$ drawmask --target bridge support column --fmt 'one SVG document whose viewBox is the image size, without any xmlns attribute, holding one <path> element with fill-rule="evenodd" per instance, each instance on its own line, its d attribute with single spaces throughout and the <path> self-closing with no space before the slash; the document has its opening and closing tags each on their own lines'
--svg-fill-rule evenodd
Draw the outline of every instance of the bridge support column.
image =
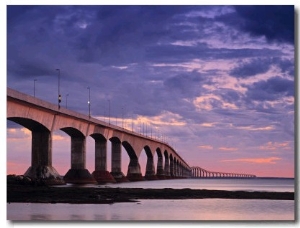
<svg viewBox="0 0 300 228">
<path fill-rule="evenodd" d="M 158 156 L 157 165 L 157 170 L 156 174 L 159 180 L 160 179 L 165 179 L 165 174 L 163 166 L 163 158 L 162 156 Z"/>
<path fill-rule="evenodd" d="M 155 169 L 153 156 L 151 155 L 152 156 L 148 156 L 147 159 L 146 167 L 145 178 L 147 180 L 157 180 L 158 178 L 155 174 Z"/>
<path fill-rule="evenodd" d="M 135 155 L 135 157 L 130 157 L 130 162 L 128 166 L 127 178 L 131 181 L 140 181 L 144 180 L 143 176 L 142 175 L 140 165 L 138 161 L 138 159 Z"/>
<path fill-rule="evenodd" d="M 165 154 L 165 164 L 164 168 L 165 178 L 168 179 L 170 178 L 170 162 L 169 158 L 167 154 Z"/>
<path fill-rule="evenodd" d="M 172 157 L 170 157 L 170 177 L 173 178 L 174 178 L 174 162 L 172 161 L 174 161 Z"/>
<path fill-rule="evenodd" d="M 77 136 L 71 136 L 71 169 L 65 174 L 64 179 L 67 183 L 78 184 L 87 184 L 96 183 L 96 181 L 94 178 L 86 168 L 85 166 L 86 160 L 85 161 L 86 153 L 86 138 L 83 136 L 75 135 Z"/>
<path fill-rule="evenodd" d="M 117 139 L 112 139 L 111 142 L 111 157 L 112 155 L 111 162 L 111 174 L 117 182 L 127 182 L 129 181 L 122 172 L 121 169 L 121 142 Z"/>
<path fill-rule="evenodd" d="M 177 163 L 175 159 L 173 161 L 173 177 L 176 178 L 177 176 Z"/>
<path fill-rule="evenodd" d="M 93 176 L 99 184 L 110 183 L 115 183 L 116 181 L 112 175 L 107 171 L 107 143 L 106 139 L 98 137 L 93 137 L 95 140 L 95 170 L 92 174 Z"/>
<path fill-rule="evenodd" d="M 25 173 L 24 176 L 27 176 L 35 180 L 41 180 L 49 185 L 54 185 L 65 184 L 62 178 L 55 169 L 52 165 L 52 142 L 51 133 L 48 131 L 38 131 L 32 130 L 32 144 L 31 161 L 31 165 Z"/>
</svg>

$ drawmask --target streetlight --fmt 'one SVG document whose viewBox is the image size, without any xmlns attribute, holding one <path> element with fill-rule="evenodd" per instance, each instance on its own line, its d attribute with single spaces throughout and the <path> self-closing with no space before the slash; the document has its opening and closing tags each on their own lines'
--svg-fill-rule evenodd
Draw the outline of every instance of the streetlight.
<svg viewBox="0 0 300 228">
<path fill-rule="evenodd" d="M 60 69 L 56 69 L 58 72 L 58 108 L 60 108 L 60 105 L 62 98 L 60 94 Z"/>
<path fill-rule="evenodd" d="M 89 91 L 89 97 L 88 101 L 89 113 L 89 118 L 91 116 L 90 113 L 90 104 L 91 106 L 90 99 L 90 87 L 87 87 L 87 88 Z"/>
<path fill-rule="evenodd" d="M 67 107 L 67 101 L 69 94 L 66 94 L 66 109 Z"/>
<path fill-rule="evenodd" d="M 35 83 L 37 80 L 38 79 L 34 79 L 34 98 L 35 96 Z"/>
</svg>

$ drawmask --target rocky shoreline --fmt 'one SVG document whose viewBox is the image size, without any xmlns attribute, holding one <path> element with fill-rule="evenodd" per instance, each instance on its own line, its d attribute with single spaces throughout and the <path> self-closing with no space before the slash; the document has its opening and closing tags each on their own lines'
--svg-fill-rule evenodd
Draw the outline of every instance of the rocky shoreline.
<svg viewBox="0 0 300 228">
<path fill-rule="evenodd" d="M 123 202 L 138 202 L 138 200 L 147 199 L 200 199 L 211 198 L 234 199 L 256 199 L 279 200 L 294 200 L 294 193 L 290 192 L 258 192 L 236 191 L 214 190 L 176 189 L 167 188 L 161 189 L 126 188 L 94 187 L 87 187 L 73 186 L 69 187 L 57 186 L 49 186 L 42 183 L 44 182 L 33 182 L 28 180 L 15 177 L 8 177 L 7 182 L 7 203 L 58 203 L 81 204 L 109 204 Z"/>
</svg>

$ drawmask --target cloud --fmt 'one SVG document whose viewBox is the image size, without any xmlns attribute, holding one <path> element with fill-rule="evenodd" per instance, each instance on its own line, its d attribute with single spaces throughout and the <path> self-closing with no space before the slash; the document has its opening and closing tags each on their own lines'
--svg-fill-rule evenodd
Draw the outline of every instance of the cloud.
<svg viewBox="0 0 300 228">
<path fill-rule="evenodd" d="M 170 45 L 167 44 L 163 45 L 157 45 L 149 47 L 146 53 L 147 60 L 156 63 L 180 63 L 183 59 L 186 61 L 191 61 L 195 59 L 201 59 L 207 61 L 211 59 L 220 60 L 224 60 L 228 59 L 233 60 L 243 58 L 256 57 L 277 56 L 282 55 L 282 52 L 278 50 L 274 50 L 265 48 L 261 49 L 254 49 L 246 48 L 232 49 L 228 47 L 226 48 L 211 48 L 204 44 L 197 44 L 196 46 L 192 46 Z M 175 56 L 179 56 L 181 58 L 175 58 Z"/>
<path fill-rule="evenodd" d="M 178 126 L 182 126 L 186 125 L 186 124 L 183 119 L 179 114 L 173 113 L 166 111 L 165 111 L 158 116 L 150 117 L 138 116 L 139 121 L 146 123 L 157 125 L 165 125 Z"/>
<path fill-rule="evenodd" d="M 239 148 L 231 147 L 220 147 L 217 149 L 224 151 L 237 151 L 238 149 Z"/>
<path fill-rule="evenodd" d="M 22 127 L 23 128 L 11 128 L 7 129 L 7 139 L 9 140 L 13 140 L 24 139 L 31 138 L 31 131 L 27 129 Z"/>
<path fill-rule="evenodd" d="M 235 67 L 231 69 L 230 74 L 232 76 L 239 78 L 248 78 L 255 75 L 267 73 L 271 68 L 271 66 L 275 66 L 279 68 L 282 73 L 287 73 L 287 75 L 293 76 L 294 74 L 294 61 L 289 59 L 277 57 L 266 58 L 260 57 L 262 58 L 256 58 L 241 60 L 238 63 Z"/>
<path fill-rule="evenodd" d="M 271 126 L 260 127 L 256 127 L 252 125 L 250 126 L 239 126 L 235 128 L 238 129 L 242 130 L 255 131 L 270 131 L 275 129 L 275 127 L 271 125 Z"/>
<path fill-rule="evenodd" d="M 269 157 L 267 158 L 242 158 L 238 159 L 224 160 L 220 161 L 223 162 L 238 162 L 251 163 L 268 164 L 276 164 L 276 161 L 278 161 L 282 159 L 278 157 Z"/>
<path fill-rule="evenodd" d="M 52 139 L 55 140 L 65 140 L 65 137 L 62 136 L 57 134 L 53 134 L 55 135 L 52 135 Z"/>
<path fill-rule="evenodd" d="M 213 94 L 209 94 L 201 96 L 195 98 L 193 102 L 196 108 L 200 110 L 211 110 L 220 108 L 221 109 L 237 109 L 237 107 L 234 103 L 230 103 L 223 100 L 218 96 Z"/>
<path fill-rule="evenodd" d="M 217 123 L 215 122 L 211 123 L 207 122 L 208 123 L 201 123 L 200 126 L 203 127 L 215 127 Z"/>
<path fill-rule="evenodd" d="M 294 25 L 295 11 L 294 6 L 282 6 L 236 6 L 235 9 L 241 20 L 237 21 L 240 23 L 235 23 L 241 30 L 247 32 L 253 36 L 265 36 L 268 41 L 285 42 L 292 44 L 294 43 Z"/>
<path fill-rule="evenodd" d="M 231 70 L 230 75 L 235 76 L 241 78 L 245 78 L 259 74 L 264 73 L 265 73 L 269 70 L 270 66 L 270 63 L 267 62 L 260 58 L 256 58 L 258 59 L 252 59 L 249 61 L 244 61 L 241 63 L 238 66 Z"/>
<path fill-rule="evenodd" d="M 201 148 L 199 149 L 212 150 L 213 148 L 213 146 L 209 145 L 201 145 L 197 147 Z"/>
<path fill-rule="evenodd" d="M 281 150 L 292 150 L 291 145 L 290 147 L 290 143 L 289 141 L 281 142 L 270 142 L 272 141 L 265 143 L 264 145 L 260 146 L 259 147 L 260 150 L 270 151 Z"/>
<path fill-rule="evenodd" d="M 204 76 L 195 71 L 194 71 L 190 73 L 180 74 L 174 76 L 166 79 L 164 82 L 165 89 L 173 93 L 178 93 L 182 94 L 183 97 L 193 97 L 198 95 L 201 91 L 202 87 L 202 83 L 205 79 Z"/>
<path fill-rule="evenodd" d="M 282 98 L 284 96 L 294 96 L 294 81 L 277 76 L 269 79 L 265 81 L 261 80 L 263 81 L 256 82 L 251 85 L 247 86 L 248 92 L 247 90 L 246 95 L 250 100 L 265 101 L 271 101 Z"/>
</svg>

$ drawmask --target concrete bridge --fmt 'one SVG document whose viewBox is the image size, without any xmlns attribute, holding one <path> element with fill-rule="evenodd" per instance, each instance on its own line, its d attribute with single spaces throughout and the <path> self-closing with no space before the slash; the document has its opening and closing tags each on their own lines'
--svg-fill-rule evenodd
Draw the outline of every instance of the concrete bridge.
<svg viewBox="0 0 300 228">
<path fill-rule="evenodd" d="M 250 174 L 230 173 L 220 172 L 218 172 L 208 171 L 200 167 L 191 167 L 192 171 L 191 170 L 192 177 L 201 178 L 254 178 L 257 176 Z"/>
<path fill-rule="evenodd" d="M 115 182 L 172 178 L 183 178 L 190 177 L 191 172 L 191 168 L 185 161 L 171 146 L 166 143 L 105 122 L 67 109 L 19 92 L 11 89 L 7 87 L 7 119 L 23 126 L 32 132 L 31 155 L 31 165 L 24 175 L 34 178 L 41 178 L 51 184 L 75 183 L 74 184 Z M 55 169 L 52 163 L 52 133 L 57 130 L 61 130 L 71 137 L 71 166 L 69 170 L 66 174 L 61 176 Z M 86 168 L 86 139 L 89 135 L 95 140 L 95 169 L 91 174 Z M 121 147 L 124 147 L 130 159 L 126 176 L 121 172 Z M 146 169 L 145 176 L 142 176 L 139 161 L 139 157 L 143 149 L 145 150 L 147 157 Z M 107 145 L 108 139 L 111 143 L 111 171 L 107 171 Z M 157 164 L 154 164 L 154 156 L 156 152 L 157 158 Z"/>
</svg>

